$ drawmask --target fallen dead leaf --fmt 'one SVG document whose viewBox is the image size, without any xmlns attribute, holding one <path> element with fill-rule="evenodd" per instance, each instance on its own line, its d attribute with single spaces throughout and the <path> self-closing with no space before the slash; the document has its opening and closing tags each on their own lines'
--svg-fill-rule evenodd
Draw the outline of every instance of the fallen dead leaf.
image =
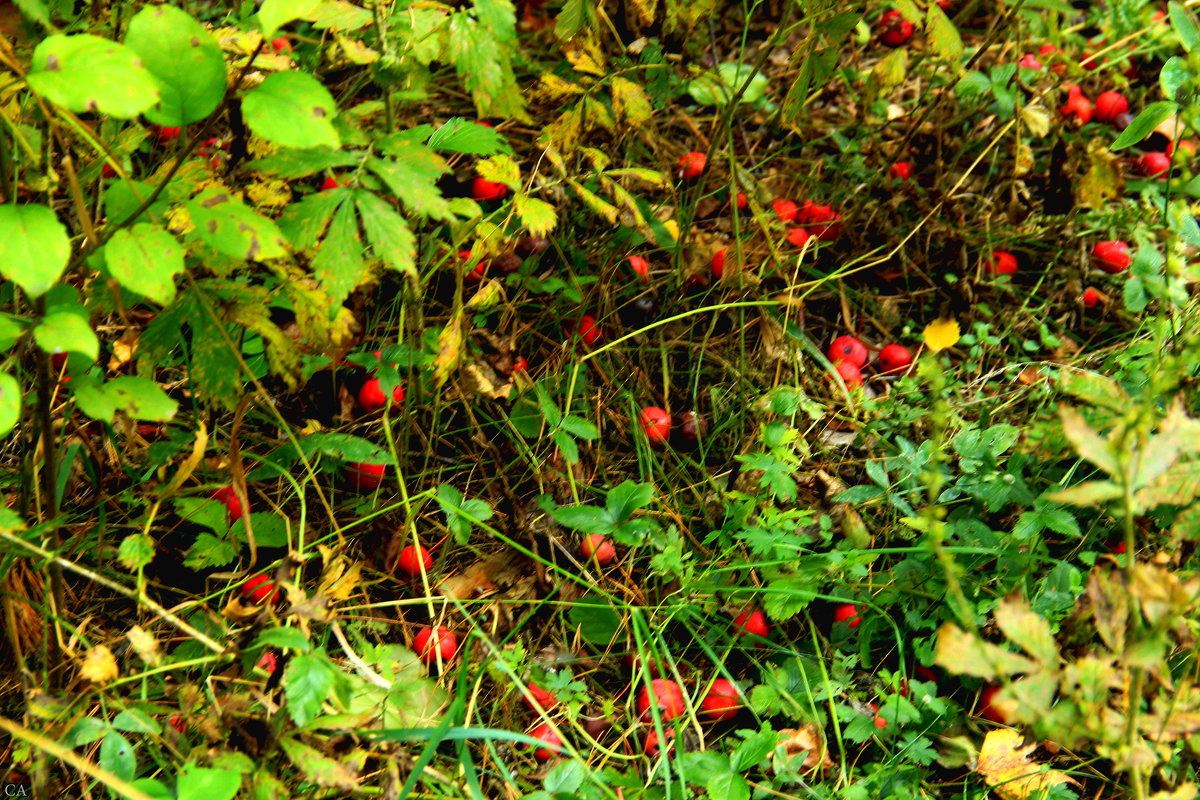
<svg viewBox="0 0 1200 800">
<path fill-rule="evenodd" d="M 783 729 L 778 732 L 779 743 L 783 748 L 789 759 L 802 753 L 806 756 L 801 768 L 806 769 L 819 768 L 823 770 L 832 768 L 834 764 L 829 757 L 824 739 L 816 725 L 810 723 L 798 729 Z"/>
<path fill-rule="evenodd" d="M 111 651 L 105 645 L 99 645 L 88 652 L 84 659 L 80 672 L 81 677 L 93 683 L 104 683 L 116 679 L 119 675 L 119 668 Z"/>
<path fill-rule="evenodd" d="M 1042 796 L 1051 786 L 1063 784 L 1080 785 L 1068 775 L 1032 761 L 1029 756 L 1037 747 L 1037 743 L 1025 744 L 1022 733 L 1011 729 L 1000 729 L 988 732 L 980 750 L 976 770 L 999 795 L 1007 800 L 1023 800 L 1035 796 Z"/>
</svg>

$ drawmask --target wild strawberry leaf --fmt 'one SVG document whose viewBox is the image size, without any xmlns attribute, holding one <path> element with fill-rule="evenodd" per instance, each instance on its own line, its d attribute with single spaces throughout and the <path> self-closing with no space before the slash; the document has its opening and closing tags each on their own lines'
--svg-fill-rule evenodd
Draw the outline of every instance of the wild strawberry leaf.
<svg viewBox="0 0 1200 800">
<path fill-rule="evenodd" d="M 20 385 L 8 372 L 0 372 L 0 438 L 11 432 L 19 420 L 22 397 Z"/>
<path fill-rule="evenodd" d="M 437 186 L 437 181 L 446 171 L 444 160 L 425 145 L 393 139 L 386 147 L 386 152 L 396 157 L 392 159 L 370 158 L 366 166 L 380 178 L 392 193 L 410 211 L 422 216 L 442 220 L 454 219 L 449 204 Z"/>
<path fill-rule="evenodd" d="M 528 120 L 523 97 L 516 81 L 511 64 L 513 34 L 508 33 L 510 26 L 507 22 L 500 28 L 491 29 L 481 20 L 477 20 L 464 11 L 459 11 L 451 17 L 446 55 L 455 68 L 474 101 L 478 114 L 482 117 L 495 117 Z M 503 10 L 493 1 L 484 4 L 493 18 L 504 18 Z M 508 14 L 511 18 L 511 5 Z"/>
<path fill-rule="evenodd" d="M 238 548 L 226 539 L 206 532 L 199 534 L 196 541 L 188 551 L 184 560 L 184 565 L 195 570 L 224 566 L 236 559 L 238 554 Z"/>
<path fill-rule="evenodd" d="M 296 19 L 306 19 L 316 11 L 322 4 L 322 0 L 263 0 L 259 8 L 257 17 L 264 37 L 270 39 L 283 26 Z"/>
<path fill-rule="evenodd" d="M 365 278 L 365 266 L 362 256 L 363 246 L 353 205 L 347 202 L 340 205 L 329 227 L 325 238 L 312 262 L 313 272 L 333 304 L 340 304 Z"/>
<path fill-rule="evenodd" d="M 299 202 L 290 205 L 279 218 L 278 223 L 282 232 L 297 250 L 304 250 L 314 247 L 326 229 L 330 220 L 341 204 L 348 202 L 352 196 L 350 190 L 338 188 L 314 193 L 309 195 Z"/>
<path fill-rule="evenodd" d="M 382 260 L 389 268 L 405 274 L 415 283 L 419 277 L 415 263 L 416 253 L 416 240 L 405 219 L 375 194 L 357 189 L 354 194 L 363 228 L 374 255 Z"/>
</svg>

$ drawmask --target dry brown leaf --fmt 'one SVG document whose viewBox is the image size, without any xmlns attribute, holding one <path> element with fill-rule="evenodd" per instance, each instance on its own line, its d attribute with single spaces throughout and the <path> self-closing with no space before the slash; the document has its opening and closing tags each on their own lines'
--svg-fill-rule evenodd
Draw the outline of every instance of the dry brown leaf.
<svg viewBox="0 0 1200 800">
<path fill-rule="evenodd" d="M 119 669 L 115 658 L 110 650 L 105 645 L 99 645 L 88 652 L 84 659 L 79 675 L 84 679 L 97 684 L 115 680 L 119 675 Z"/>
<path fill-rule="evenodd" d="M 804 753 L 806 757 L 801 768 L 806 769 L 819 768 L 823 770 L 832 768 L 834 765 L 828 754 L 824 739 L 816 725 L 810 723 L 798 729 L 783 729 L 778 732 L 779 744 L 783 746 L 785 752 L 789 758 Z"/>
<path fill-rule="evenodd" d="M 1019 381 L 1026 385 L 1034 385 L 1048 381 L 1047 376 L 1041 372 L 1039 368 L 1032 366 L 1028 366 L 1021 371 L 1017 376 Z"/>
<path fill-rule="evenodd" d="M 126 635 L 134 650 L 144 662 L 151 666 L 158 666 L 161 656 L 157 641 L 152 635 L 139 626 L 134 625 Z"/>
<path fill-rule="evenodd" d="M 1006 728 L 990 731 L 986 736 L 980 750 L 976 770 L 997 793 L 1007 800 L 1019 800 L 1042 795 L 1053 785 L 1066 784 L 1079 785 L 1070 776 L 1032 761 L 1029 756 L 1037 747 L 1037 743 L 1025 744 L 1021 732 Z"/>
</svg>

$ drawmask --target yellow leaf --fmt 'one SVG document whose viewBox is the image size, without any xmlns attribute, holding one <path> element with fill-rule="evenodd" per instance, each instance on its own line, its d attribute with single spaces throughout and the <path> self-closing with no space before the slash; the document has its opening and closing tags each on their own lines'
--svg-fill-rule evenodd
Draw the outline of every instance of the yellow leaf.
<svg viewBox="0 0 1200 800">
<path fill-rule="evenodd" d="M 645 90 L 641 85 L 622 77 L 614 77 L 611 82 L 612 101 L 614 110 L 618 117 L 623 118 L 629 125 L 639 125 L 647 121 L 653 115 L 650 100 Z"/>
<path fill-rule="evenodd" d="M 476 168 L 480 177 L 490 181 L 503 183 L 515 191 L 520 190 L 520 175 L 519 168 L 509 155 L 500 154 L 490 158 L 481 160 L 477 163 Z"/>
<path fill-rule="evenodd" d="M 438 339 L 438 352 L 435 358 L 433 368 L 435 387 L 441 388 L 461 361 L 464 336 L 462 329 L 462 314 L 461 309 L 453 313 L 450 320 L 440 333 Z"/>
<path fill-rule="evenodd" d="M 582 132 L 583 126 L 582 105 L 576 105 L 563 113 L 556 119 L 544 128 L 542 134 L 538 139 L 539 145 L 547 150 L 548 157 L 560 172 L 565 172 L 565 166 L 560 164 L 561 156 L 571 154 L 576 148 Z M 552 149 L 557 157 L 549 155 Z"/>
<path fill-rule="evenodd" d="M 617 208 L 601 198 L 572 179 L 568 179 L 568 183 L 575 191 L 578 197 L 594 212 L 601 217 L 610 225 L 615 225 L 617 220 L 618 212 Z"/>
<path fill-rule="evenodd" d="M 152 635 L 139 626 L 135 625 L 128 631 L 127 636 L 134 650 L 144 662 L 151 666 L 157 666 L 162 658 L 157 641 Z"/>
<path fill-rule="evenodd" d="M 485 310 L 493 307 L 504 298 L 504 292 L 501 283 L 495 279 L 485 281 L 465 305 L 468 310 Z"/>
<path fill-rule="evenodd" d="M 93 683 L 104 683 L 116 679 L 119 675 L 118 665 L 111 651 L 106 646 L 100 645 L 88 651 L 80 671 L 80 677 Z"/>
<path fill-rule="evenodd" d="M 568 61 L 576 71 L 601 77 L 606 75 L 603 53 L 594 41 L 589 37 L 577 37 L 572 39 L 566 48 L 565 54 Z"/>
<path fill-rule="evenodd" d="M 167 213 L 168 230 L 175 235 L 182 236 L 194 231 L 194 225 L 185 205 L 180 205 L 170 209 Z"/>
<path fill-rule="evenodd" d="M 536 96 L 552 100 L 559 100 L 566 97 L 582 94 L 587 90 L 582 86 L 552 73 L 544 73 L 535 92 Z"/>
<path fill-rule="evenodd" d="M 255 208 L 283 208 L 291 202 L 292 194 L 290 186 L 286 181 L 278 180 L 271 180 L 258 183 L 252 183 L 247 188 L 246 197 Z"/>
<path fill-rule="evenodd" d="M 556 211 L 553 205 L 543 200 L 521 193 L 514 196 L 514 207 L 518 217 L 533 235 L 544 236 L 553 230 L 556 224 Z"/>
<path fill-rule="evenodd" d="M 1035 138 L 1041 138 L 1047 135 L 1050 129 L 1050 115 L 1046 107 L 1036 101 L 1022 107 L 1020 112 L 1021 120 L 1031 135 Z"/>
<path fill-rule="evenodd" d="M 961 336 L 959 324 L 952 318 L 939 318 L 927 326 L 923 333 L 923 338 L 927 347 L 936 352 L 949 348 L 958 342 Z"/>
<path fill-rule="evenodd" d="M 984 779 L 1004 800 L 1025 800 L 1030 797 L 1043 796 L 1051 786 L 1063 784 L 1079 785 L 1067 775 L 1030 760 L 1029 755 L 1037 748 L 1037 743 L 1025 744 L 1023 734 L 1016 730 L 1006 728 L 989 731 L 980 750 L 976 770 Z"/>
<path fill-rule="evenodd" d="M 365 65 L 373 63 L 380 58 L 379 53 L 356 40 L 336 33 L 335 37 L 347 60 L 355 65 Z"/>
</svg>

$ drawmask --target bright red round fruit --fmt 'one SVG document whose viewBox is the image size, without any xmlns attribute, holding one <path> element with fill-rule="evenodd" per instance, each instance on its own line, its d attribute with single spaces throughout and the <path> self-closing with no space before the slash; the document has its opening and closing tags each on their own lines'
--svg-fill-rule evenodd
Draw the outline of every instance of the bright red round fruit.
<svg viewBox="0 0 1200 800">
<path fill-rule="evenodd" d="M 799 224 L 808 228 L 809 232 L 821 241 L 827 242 L 835 240 L 840 234 L 842 229 L 841 215 L 833 210 L 830 205 L 820 205 L 812 200 L 806 200 L 797 214 L 795 221 Z"/>
<path fill-rule="evenodd" d="M 778 219 L 785 223 L 790 223 L 795 219 L 799 209 L 795 202 L 785 198 L 776 198 L 772 203 L 774 211 Z"/>
<path fill-rule="evenodd" d="M 1159 179 L 1165 179 L 1170 168 L 1171 158 L 1164 152 L 1149 152 L 1144 154 L 1138 159 L 1137 167 L 1140 174 L 1144 176 Z"/>
<path fill-rule="evenodd" d="M 846 386 L 851 388 L 862 386 L 862 376 L 860 368 L 848 362 L 841 362 L 836 365 L 836 372 L 842 379 Z"/>
<path fill-rule="evenodd" d="M 839 363 L 847 363 L 860 368 L 866 364 L 868 357 L 867 347 L 855 337 L 844 335 L 836 338 L 832 341 L 827 352 L 829 358 L 835 365 Z"/>
<path fill-rule="evenodd" d="M 647 282 L 649 278 L 650 266 L 646 258 L 636 255 L 630 257 L 627 262 L 629 268 L 643 283 Z"/>
<path fill-rule="evenodd" d="M 592 346 L 597 342 L 600 334 L 600 329 L 595 319 L 589 315 L 583 315 L 581 318 L 577 328 L 577 333 L 580 337 L 585 345 Z"/>
<path fill-rule="evenodd" d="M 834 615 L 835 622 L 846 622 L 851 629 L 858 627 L 861 621 L 857 607 L 853 604 L 841 604 L 836 609 Z"/>
<path fill-rule="evenodd" d="M 894 47 L 902 45 L 911 39 L 915 28 L 912 23 L 904 19 L 898 10 L 889 10 L 883 14 L 878 23 L 878 27 L 880 31 L 880 39 L 886 44 Z"/>
<path fill-rule="evenodd" d="M 701 711 L 714 720 L 718 721 L 731 719 L 736 716 L 741 705 L 741 694 L 736 685 L 727 679 L 716 679 L 701 702 L 700 707 Z"/>
<path fill-rule="evenodd" d="M 993 275 L 1002 275 L 1013 274 L 1018 271 L 1018 262 L 1015 256 L 1007 251 L 997 250 L 992 253 L 988 266 L 989 273 Z"/>
<path fill-rule="evenodd" d="M 242 518 L 244 513 L 240 502 L 233 488 L 234 487 L 223 487 L 213 491 L 210 497 L 226 506 L 227 510 L 228 519 L 231 524 Z"/>
<path fill-rule="evenodd" d="M 455 634 L 445 626 L 424 627 L 415 635 L 414 646 L 419 658 L 428 665 L 436 664 L 439 654 L 443 663 L 453 660 L 457 652 L 458 643 Z"/>
<path fill-rule="evenodd" d="M 400 552 L 396 561 L 396 567 L 401 571 L 411 576 L 418 576 L 423 568 L 426 573 L 432 568 L 433 558 L 426 548 L 420 545 L 407 545 Z"/>
<path fill-rule="evenodd" d="M 692 151 L 681 156 L 677 163 L 676 174 L 679 179 L 688 182 L 695 180 L 702 174 L 706 166 L 706 155 L 700 152 Z"/>
<path fill-rule="evenodd" d="M 1128 244 L 1121 240 L 1105 240 L 1097 243 L 1093 248 L 1091 255 L 1091 262 L 1094 267 L 1108 274 L 1118 274 L 1126 270 L 1131 265 L 1131 257 Z"/>
<path fill-rule="evenodd" d="M 333 189 L 340 188 L 340 185 L 334 176 L 326 176 L 323 181 L 320 188 L 321 191 L 325 191 Z"/>
<path fill-rule="evenodd" d="M 103 178 L 111 178 L 116 176 L 116 171 L 112 165 L 107 162 L 102 164 L 102 169 L 101 173 Z"/>
<path fill-rule="evenodd" d="M 748 206 L 748 200 L 746 194 L 743 192 L 737 192 L 735 200 L 736 206 L 739 211 L 745 211 Z"/>
<path fill-rule="evenodd" d="M 457 252 L 457 258 L 460 263 L 464 264 L 464 280 L 468 282 L 477 282 L 483 278 L 486 273 L 487 267 L 487 263 L 486 259 L 481 259 L 469 272 L 465 271 L 471 259 L 471 250 L 462 250 Z"/>
<path fill-rule="evenodd" d="M 881 716 L 879 710 L 875 709 L 874 721 L 874 725 L 881 730 L 886 728 L 888 723 L 886 719 Z"/>
<path fill-rule="evenodd" d="M 802 248 L 813 238 L 812 234 L 805 228 L 794 227 L 788 229 L 786 237 L 787 242 L 797 247 Z"/>
<path fill-rule="evenodd" d="M 367 413 L 373 413 L 383 408 L 386 403 L 386 397 L 379 378 L 369 378 L 362 386 L 358 394 L 358 401 L 361 408 Z M 399 405 L 403 401 L 405 394 L 402 386 L 398 385 L 393 389 L 392 396 L 393 403 Z"/>
<path fill-rule="evenodd" d="M 900 161 L 893 164 L 889 169 L 889 175 L 893 178 L 904 181 L 911 180 L 913 172 L 912 165 L 906 161 Z"/>
<path fill-rule="evenodd" d="M 727 248 L 722 248 L 713 254 L 711 262 L 711 270 L 714 277 L 719 280 L 723 277 L 725 267 Z"/>
<path fill-rule="evenodd" d="M 159 126 L 157 125 L 153 127 L 160 142 L 167 142 L 179 137 L 182 132 L 182 127 L 176 126 Z"/>
<path fill-rule="evenodd" d="M 1099 122 L 1112 123 L 1119 114 L 1128 112 L 1130 103 L 1117 91 L 1104 91 L 1096 98 L 1093 108 L 1093 118 Z"/>
<path fill-rule="evenodd" d="M 531 737 L 547 746 L 535 749 L 534 756 L 539 762 L 545 762 L 566 751 L 562 750 L 563 742 L 561 738 L 549 723 L 544 723 L 534 728 L 530 733 Z"/>
<path fill-rule="evenodd" d="M 1088 287 L 1084 289 L 1081 300 L 1084 306 L 1088 308 L 1093 308 L 1101 302 L 1101 295 L 1099 291 L 1092 287 Z"/>
<path fill-rule="evenodd" d="M 876 363 L 881 371 L 885 374 L 901 372 L 908 368 L 913 358 L 911 351 L 901 345 L 893 343 L 886 346 L 879 352 Z"/>
<path fill-rule="evenodd" d="M 753 610 L 743 612 L 735 618 L 734 625 L 739 636 L 748 635 L 765 638 L 769 630 L 765 617 L 761 611 Z"/>
<path fill-rule="evenodd" d="M 505 184 L 488 180 L 481 177 L 475 177 L 472 183 L 472 196 L 478 202 L 488 202 L 498 200 L 506 196 L 508 192 L 508 188 Z"/>
<path fill-rule="evenodd" d="M 655 703 L 663 720 L 671 720 L 683 714 L 686 707 L 682 690 L 677 683 L 671 680 L 658 678 L 651 681 L 651 686 L 642 688 L 637 701 L 637 709 L 643 720 L 648 722 L 652 717 L 652 706 L 651 689 L 653 689 Z"/>
<path fill-rule="evenodd" d="M 353 487 L 362 490 L 368 490 L 376 488 L 381 484 L 386 468 L 385 464 L 372 464 L 349 462 L 346 468 L 346 475 Z"/>
<path fill-rule="evenodd" d="M 282 54 L 291 52 L 293 48 L 289 40 L 285 37 L 277 37 L 271 41 L 272 49 L 278 54 Z"/>
<path fill-rule="evenodd" d="M 1060 108 L 1060 113 L 1065 117 L 1074 117 L 1080 125 L 1086 124 L 1091 120 L 1093 113 L 1093 108 L 1089 99 L 1082 94 L 1082 90 L 1076 85 L 1070 85 L 1067 102 Z"/>
<path fill-rule="evenodd" d="M 559 701 L 556 695 L 533 684 L 528 684 L 529 697 L 523 697 L 524 702 L 531 710 L 538 711 L 547 711 L 558 705 Z"/>
<path fill-rule="evenodd" d="M 611 540 L 602 534 L 588 534 L 581 543 L 580 549 L 585 558 L 594 560 L 598 566 L 603 567 L 612 562 L 616 555 L 614 546 Z"/>
<path fill-rule="evenodd" d="M 995 704 L 996 696 L 1001 688 L 997 686 L 987 686 L 980 691 L 977 707 L 977 712 L 979 716 L 999 724 L 1008 724 L 1007 714 Z"/>
<path fill-rule="evenodd" d="M 269 675 L 273 674 L 277 668 L 277 657 L 275 653 L 268 651 L 263 653 L 256 665 L 256 667 L 263 669 Z"/>
<path fill-rule="evenodd" d="M 1018 67 L 1035 70 L 1041 70 L 1043 66 L 1032 53 L 1026 53 L 1020 60 L 1018 63 Z"/>
<path fill-rule="evenodd" d="M 260 574 L 251 577 L 239 587 L 242 595 L 245 599 L 256 605 L 261 605 L 269 603 L 273 604 L 279 598 L 279 592 L 274 582 L 267 575 Z"/>
<path fill-rule="evenodd" d="M 644 739 L 644 752 L 651 757 L 658 757 L 660 750 L 660 744 L 658 735 L 656 730 L 650 730 Z M 664 728 L 664 737 L 668 740 L 667 747 L 667 752 L 671 752 L 674 748 L 674 741 L 676 737 L 676 731 L 672 728 Z"/>
<path fill-rule="evenodd" d="M 525 358 L 521 356 L 517 356 L 513 361 L 511 372 L 527 372 L 528 368 L 528 363 Z"/>
<path fill-rule="evenodd" d="M 639 422 L 648 439 L 655 444 L 665 442 L 669 436 L 672 425 L 671 416 L 662 408 L 650 406 L 642 409 L 639 415 Z"/>
</svg>

